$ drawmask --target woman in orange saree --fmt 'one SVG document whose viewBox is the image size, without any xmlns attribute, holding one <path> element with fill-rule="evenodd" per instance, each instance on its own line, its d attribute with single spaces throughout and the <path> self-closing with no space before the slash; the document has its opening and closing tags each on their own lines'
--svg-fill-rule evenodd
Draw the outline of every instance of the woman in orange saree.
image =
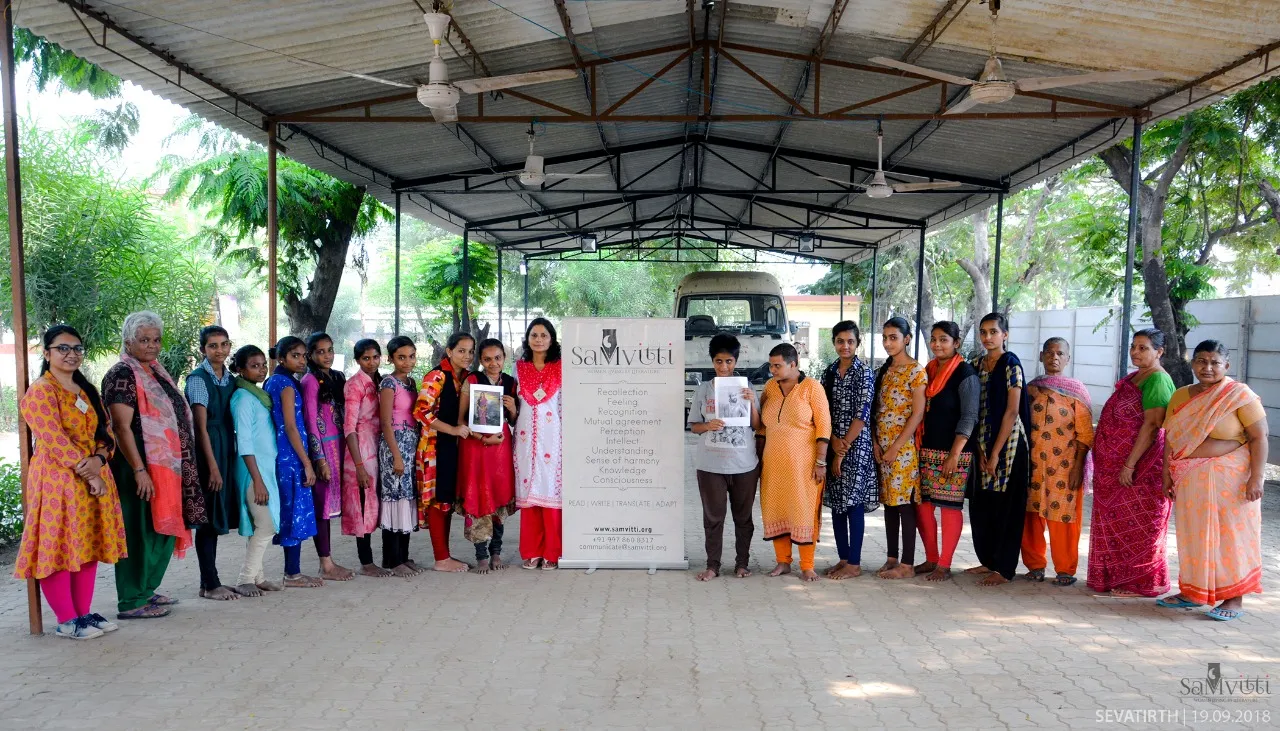
<svg viewBox="0 0 1280 731">
<path fill-rule="evenodd" d="M 1268 453 L 1267 423 L 1260 399 L 1249 387 L 1226 376 L 1229 365 L 1227 348 L 1215 340 L 1206 340 L 1195 347 L 1192 366 L 1199 383 L 1179 389 L 1170 400 L 1165 426 L 1166 436 L 1164 482 L 1168 496 L 1174 500 L 1179 560 L 1179 594 L 1158 601 L 1162 607 L 1181 608 L 1222 603 L 1208 612 L 1209 618 L 1227 622 L 1242 615 L 1243 594 L 1261 593 L 1261 500 Z"/>
</svg>

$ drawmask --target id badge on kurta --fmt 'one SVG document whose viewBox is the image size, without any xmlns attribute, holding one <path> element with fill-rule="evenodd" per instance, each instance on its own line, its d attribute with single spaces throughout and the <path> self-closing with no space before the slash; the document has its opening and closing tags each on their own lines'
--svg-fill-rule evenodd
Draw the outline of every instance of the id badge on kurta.
<svg viewBox="0 0 1280 731">
<path fill-rule="evenodd" d="M 90 404 L 84 401 L 82 397 L 78 395 L 75 402 L 75 406 L 82 414 L 86 414 L 90 408 Z"/>
<path fill-rule="evenodd" d="M 542 387 L 540 387 L 534 392 L 533 396 L 539 401 L 545 398 L 546 393 Z"/>
</svg>

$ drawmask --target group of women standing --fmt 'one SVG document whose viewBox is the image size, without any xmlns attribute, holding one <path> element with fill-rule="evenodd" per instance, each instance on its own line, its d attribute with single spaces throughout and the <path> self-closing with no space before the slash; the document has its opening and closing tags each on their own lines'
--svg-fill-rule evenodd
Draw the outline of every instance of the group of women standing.
<svg viewBox="0 0 1280 731">
<path fill-rule="evenodd" d="M 1267 455 L 1267 426 L 1260 400 L 1248 387 L 1227 377 L 1228 349 L 1213 339 L 1197 345 L 1192 357 L 1198 383 L 1178 390 L 1161 365 L 1165 335 L 1153 328 L 1135 333 L 1129 353 L 1136 370 L 1118 382 L 1094 429 L 1089 389 L 1063 373 L 1071 360 L 1070 343 L 1058 336 L 1045 341 L 1039 357 L 1045 374 L 1029 380 L 1021 360 L 1007 349 L 1009 326 L 1001 313 L 983 317 L 978 332 L 984 351 L 967 363 L 959 353 L 961 329 L 949 320 L 933 324 L 928 345 L 934 356 L 924 368 L 907 353 L 914 333 L 906 319 L 892 318 L 882 326 L 882 345 L 888 357 L 874 374 L 855 355 L 861 338 L 854 322 L 840 322 L 831 331 L 838 359 L 827 368 L 819 385 L 799 371 L 795 349 L 781 344 L 770 353 L 771 374 L 758 405 L 751 392 L 753 426 L 764 447 L 751 452 L 743 440 L 719 436 L 731 429 L 714 417 L 714 393 L 709 386 L 697 392 L 688 420 L 694 433 L 704 435 L 695 455 L 707 537 L 708 565 L 699 580 L 718 577 L 727 489 L 738 533 L 737 576 L 745 576 L 755 478 L 759 473 L 764 539 L 774 542 L 777 564 L 771 575 L 790 573 L 793 543 L 799 546 L 803 579 L 818 580 L 812 562 L 824 505 L 830 508 L 839 560 L 824 572 L 832 580 L 860 576 L 864 515 L 884 505 L 888 558 L 875 574 L 888 580 L 923 575 L 930 581 L 947 581 L 963 529 L 966 500 L 977 565 L 964 572 L 981 576 L 980 586 L 999 586 L 1014 579 L 1020 554 L 1030 581 L 1044 581 L 1051 552 L 1057 587 L 1075 584 L 1086 492 L 1093 491 L 1087 584 L 1092 589 L 1118 598 L 1158 597 L 1171 591 L 1165 547 L 1170 514 L 1176 512 L 1180 592 L 1157 602 L 1172 609 L 1218 604 L 1206 616 L 1226 622 L 1242 615 L 1242 595 L 1261 591 L 1260 501 Z M 738 341 L 724 334 L 713 339 L 710 353 L 718 375 L 732 375 Z M 916 531 L 924 544 L 925 561 L 914 564 Z"/>
<path fill-rule="evenodd" d="M 501 341 L 458 333 L 449 338 L 444 357 L 418 384 L 412 375 L 417 359 L 414 341 L 399 335 L 386 344 L 391 373 L 381 374 L 383 350 L 375 340 L 360 340 L 353 350 L 358 369 L 350 379 L 334 368 L 334 342 L 324 333 L 282 339 L 267 353 L 250 344 L 233 351 L 226 329 L 206 326 L 200 336 L 201 363 L 186 377 L 185 392 L 159 362 L 164 325 L 155 313 L 139 312 L 125 318 L 121 359 L 106 372 L 100 393 L 80 372 L 86 348 L 76 329 L 62 324 L 45 331 L 42 373 L 21 402 L 21 413 L 36 439 L 27 485 L 27 518 L 15 576 L 37 579 L 58 621 L 57 636 L 89 640 L 119 627 L 90 609 L 97 563 L 116 563 L 117 620 L 165 617 L 179 600 L 157 592 L 171 559 L 195 545 L 200 571 L 200 597 L 223 601 L 353 579 L 356 573 L 332 560 L 331 520 L 355 539 L 362 576 L 411 576 L 422 571 L 409 556 L 409 536 L 421 527 L 431 532 L 436 571 L 485 573 L 500 568 L 504 522 L 522 508 L 521 550 L 524 569 L 556 569 L 560 558 L 561 458 L 560 350 L 553 324 L 540 317 L 529 325 L 514 378 L 503 372 L 507 352 Z M 472 383 L 502 387 L 504 422 L 499 434 L 473 434 L 467 427 L 467 394 Z M 217 570 L 217 539 L 234 530 L 249 540 L 236 584 L 224 586 Z M 463 515 L 465 537 L 476 547 L 475 567 L 448 554 L 453 514 Z M 285 568 L 281 582 L 267 578 L 262 564 L 270 544 L 282 546 Z M 320 571 L 315 577 L 301 573 L 301 547 L 309 538 L 315 545 Z M 371 536 L 382 529 L 382 565 L 374 563 Z"/>
</svg>

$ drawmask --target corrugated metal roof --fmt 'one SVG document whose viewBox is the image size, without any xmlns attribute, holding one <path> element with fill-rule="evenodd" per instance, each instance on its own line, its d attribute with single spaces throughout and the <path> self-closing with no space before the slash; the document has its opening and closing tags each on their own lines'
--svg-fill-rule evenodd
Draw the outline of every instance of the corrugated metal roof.
<svg viewBox="0 0 1280 731">
<path fill-rule="evenodd" d="M 630 150 L 619 161 L 624 185 L 646 176 L 619 194 L 611 178 L 578 179 L 541 191 L 526 191 L 511 179 L 477 178 L 470 183 L 509 194 L 456 194 L 465 184 L 451 177 L 406 197 L 404 209 L 455 230 L 472 221 L 577 207 L 575 214 L 517 222 L 511 227 L 565 229 L 562 239 L 537 246 L 576 246 L 575 226 L 597 217 L 596 227 L 637 221 L 688 232 L 745 222 L 765 233 L 733 232 L 728 240 L 756 247 L 795 235 L 796 222 L 812 222 L 846 244 L 823 245 L 820 255 L 847 256 L 861 242 L 895 242 L 892 230 L 856 229 L 831 211 L 937 224 L 988 203 L 990 195 L 962 193 L 899 195 L 879 201 L 845 194 L 791 163 L 777 166 L 777 187 L 815 192 L 787 195 L 749 178 L 765 171 L 775 144 L 811 172 L 845 180 L 852 172 L 842 160 L 874 161 L 876 126 L 882 126 L 889 171 L 915 169 L 966 179 L 1005 180 L 1016 190 L 1128 133 L 1127 125 L 1105 119 L 900 121 L 743 121 L 558 123 L 550 109 L 507 94 L 484 99 L 485 115 L 538 115 L 536 152 L 550 159 L 547 171 L 578 172 L 603 158 L 605 146 Z M 26 0 L 16 5 L 17 22 L 132 81 L 246 136 L 262 138 L 263 114 L 278 115 L 387 96 L 397 89 L 343 75 L 341 69 L 406 82 L 426 77 L 431 43 L 418 11 L 405 0 L 276 0 L 272 2 L 211 3 L 194 0 Z M 1012 79 L 1065 74 L 1081 70 L 1162 69 L 1170 75 L 1160 82 L 1083 86 L 1061 91 L 1068 96 L 1125 106 L 1149 103 L 1159 95 L 1280 40 L 1280 16 L 1270 4 L 1214 0 L 1121 0 L 1087 4 L 1074 0 L 1018 0 L 1003 7 L 997 41 L 1006 72 Z M 528 151 L 524 124 L 288 124 L 282 133 L 289 156 L 361 185 L 389 203 L 399 181 L 521 163 Z M 451 13 L 494 75 L 573 65 L 573 55 L 552 0 L 456 0 Z M 622 2 L 591 1 L 566 3 L 582 57 L 589 61 L 659 47 L 687 47 L 691 40 L 685 0 Z M 693 36 L 805 55 L 815 48 L 833 3 L 796 0 L 736 0 L 707 11 L 694 2 Z M 932 20 L 944 0 L 854 0 L 829 44 L 826 59 L 862 63 L 875 54 L 898 57 Z M 990 40 L 987 7 L 973 2 L 915 63 L 972 78 L 981 70 Z M 699 50 L 624 104 L 616 114 L 678 116 L 702 110 L 703 53 Z M 715 115 L 786 114 L 790 104 L 713 50 Z M 907 88 L 913 78 L 823 66 L 821 108 L 825 112 Z M 599 112 L 611 106 L 682 53 L 679 49 L 596 67 Z M 731 49 L 731 54 L 786 94 L 802 89 L 801 104 L 813 109 L 816 80 L 802 60 Z M 1202 89 L 1154 104 L 1157 114 L 1175 113 L 1260 74 L 1263 59 L 1210 80 Z M 552 104 L 586 113 L 590 105 L 583 82 L 576 78 L 520 90 Z M 937 85 L 857 110 L 872 114 L 934 112 L 941 101 Z M 183 72 L 74 8 L 98 13 L 247 102 L 243 104 Z M 455 33 L 441 49 L 454 79 L 473 77 L 477 63 Z M 413 100 L 376 106 L 377 115 L 430 118 Z M 1049 101 L 1019 98 L 998 108 L 999 112 L 1049 110 Z M 726 140 L 710 154 L 679 153 L 682 141 Z M 585 205 L 623 198 L 633 202 L 619 210 Z M 460 114 L 477 114 L 478 99 L 464 94 Z M 489 241 L 515 241 L 519 231 L 481 235 Z M 721 194 L 688 195 L 694 184 Z M 747 203 L 753 193 L 769 207 Z M 852 175 L 866 177 L 865 163 Z"/>
</svg>

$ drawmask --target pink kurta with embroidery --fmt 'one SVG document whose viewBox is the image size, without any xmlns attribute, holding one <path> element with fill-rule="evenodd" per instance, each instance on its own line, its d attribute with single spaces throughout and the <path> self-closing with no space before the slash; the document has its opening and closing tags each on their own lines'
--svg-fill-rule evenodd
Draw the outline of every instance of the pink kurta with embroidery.
<svg viewBox="0 0 1280 731">
<path fill-rule="evenodd" d="M 364 371 L 358 371 L 345 384 L 344 434 L 355 434 L 360 454 L 354 458 L 349 453 L 343 463 L 342 482 L 342 534 L 362 536 L 374 532 L 378 526 L 379 516 L 377 444 L 381 429 L 377 386 Z M 360 461 L 371 480 L 362 492 L 358 483 L 356 461 Z"/>
</svg>

